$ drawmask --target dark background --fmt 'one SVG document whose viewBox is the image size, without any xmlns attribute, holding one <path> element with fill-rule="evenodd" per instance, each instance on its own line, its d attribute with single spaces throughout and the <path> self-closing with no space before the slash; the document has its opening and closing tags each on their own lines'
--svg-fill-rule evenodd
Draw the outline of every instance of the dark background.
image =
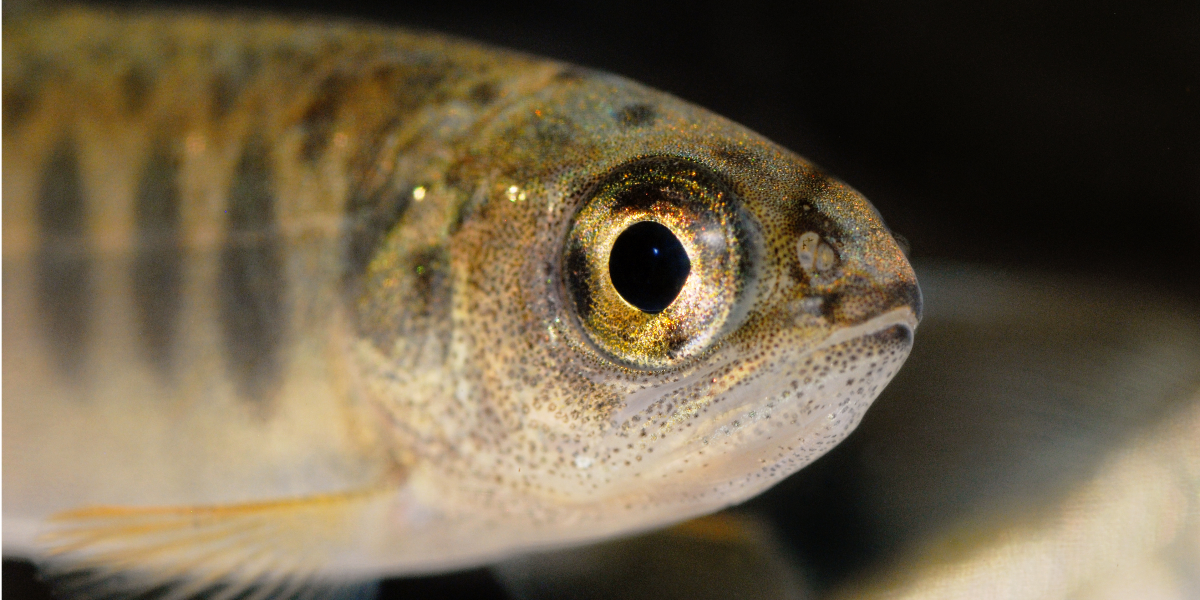
<svg viewBox="0 0 1200 600">
<path fill-rule="evenodd" d="M 787 9 L 746 1 L 665 5 L 646 2 L 445 2 L 422 4 L 297 1 L 246 1 L 229 7 L 348 17 L 442 31 L 622 74 L 721 113 L 808 157 L 860 190 L 875 203 L 892 227 L 910 241 L 914 259 L 961 259 L 1003 270 L 1033 269 L 1097 276 L 1157 290 L 1195 304 L 1200 296 L 1200 2 L 1153 3 L 1069 2 L 856 1 L 791 3 Z M 780 497 L 809 500 L 784 537 L 810 559 L 809 573 L 815 586 L 833 585 L 887 551 L 855 528 L 855 514 L 837 505 L 838 491 L 822 488 L 838 459 L 836 450 L 756 505 L 778 517 Z M 503 597 L 503 591 L 485 570 L 451 576 L 384 583 L 385 596 Z M 22 563 L 4 563 L 5 592 L 29 580 Z M 829 519 L 800 519 L 825 510 Z M 207 3 L 172 3 L 176 6 L 212 6 Z"/>
</svg>

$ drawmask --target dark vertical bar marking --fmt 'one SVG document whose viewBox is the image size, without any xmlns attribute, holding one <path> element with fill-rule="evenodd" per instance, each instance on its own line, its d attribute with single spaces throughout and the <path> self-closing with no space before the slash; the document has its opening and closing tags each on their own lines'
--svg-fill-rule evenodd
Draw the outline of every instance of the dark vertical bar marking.
<svg viewBox="0 0 1200 600">
<path fill-rule="evenodd" d="M 178 154 L 167 140 L 159 139 L 154 145 L 141 174 L 135 198 L 135 221 L 137 229 L 137 240 L 133 268 L 133 294 L 143 352 L 147 360 L 165 374 L 170 372 L 173 343 L 182 300 L 182 251 L 179 244 L 180 200 L 178 179 L 180 166 Z"/>
<path fill-rule="evenodd" d="M 122 92 L 125 100 L 126 110 L 131 116 L 135 116 L 143 110 L 148 103 L 154 87 L 154 79 L 149 70 L 140 65 L 135 65 L 128 70 L 121 79 Z"/>
<path fill-rule="evenodd" d="M 212 99 L 211 109 L 211 118 L 215 121 L 223 120 L 235 109 L 240 98 L 256 74 L 260 64 L 259 56 L 246 49 L 232 64 L 225 64 L 221 71 L 217 73 L 211 84 L 210 95 Z"/>
<path fill-rule="evenodd" d="M 301 158 L 308 163 L 316 162 L 326 150 L 337 116 L 339 99 L 346 84 L 337 76 L 329 76 L 318 86 L 313 99 L 300 121 L 300 127 L 304 133 L 300 149 Z"/>
<path fill-rule="evenodd" d="M 353 192 L 347 202 L 346 269 L 346 280 L 353 283 L 360 281 L 371 261 L 390 232 L 400 221 L 411 204 L 412 199 L 411 190 L 397 190 L 383 189 L 365 193 Z"/>
<path fill-rule="evenodd" d="M 279 356 L 282 342 L 284 282 L 277 229 L 269 152 L 260 136 L 254 134 L 248 141 L 241 156 L 228 197 L 228 239 L 222 253 L 219 292 L 220 317 L 224 332 L 227 361 L 234 379 L 244 397 L 263 402 L 279 378 Z"/>
<path fill-rule="evenodd" d="M 36 296 L 52 351 L 61 369 L 70 376 L 77 376 L 83 363 L 86 332 L 92 305 L 90 263 L 86 246 L 87 227 L 86 210 L 76 148 L 73 139 L 67 136 L 57 144 L 43 168 L 36 213 L 41 235 L 36 260 Z"/>
<path fill-rule="evenodd" d="M 354 288 L 360 283 L 370 262 L 388 234 L 400 221 L 412 203 L 412 187 L 409 183 L 397 180 L 392 170 L 395 163 L 395 149 L 385 153 L 385 132 L 397 126 L 393 121 L 378 132 L 368 150 L 357 158 L 352 172 L 359 174 L 359 179 L 354 182 L 345 207 L 345 272 L 343 278 L 350 287 Z"/>
</svg>

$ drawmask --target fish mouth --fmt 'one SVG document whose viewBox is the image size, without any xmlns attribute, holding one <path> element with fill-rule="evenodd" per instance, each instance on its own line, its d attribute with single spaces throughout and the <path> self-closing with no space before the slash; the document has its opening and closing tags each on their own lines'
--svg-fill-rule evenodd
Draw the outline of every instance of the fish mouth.
<svg viewBox="0 0 1200 600">
<path fill-rule="evenodd" d="M 897 333 L 907 337 L 910 345 L 914 333 L 919 323 L 920 316 L 918 312 L 921 304 L 917 303 L 917 307 L 907 306 L 902 306 L 888 311 L 857 325 L 844 328 L 834 332 L 813 350 L 818 351 L 857 338 L 884 333 L 897 329 Z"/>
<path fill-rule="evenodd" d="M 765 373 L 757 379 L 763 384 L 747 386 L 747 391 L 736 394 L 741 401 L 730 403 L 730 408 L 713 418 L 709 428 L 701 428 L 697 436 L 711 436 L 719 430 L 723 419 L 736 418 L 739 413 L 756 410 L 770 410 L 794 404 L 800 399 L 821 395 L 817 392 L 828 389 L 828 383 L 841 374 L 847 380 L 861 371 L 876 384 L 876 391 L 865 401 L 868 405 L 896 373 L 911 349 L 920 317 L 912 307 L 902 306 L 876 316 L 856 325 L 839 329 L 811 348 L 797 355 L 791 364 L 814 362 L 843 353 L 849 355 L 842 367 L 820 373 L 807 370 L 793 372 Z M 777 380 L 800 382 L 791 392 L 772 393 L 769 387 Z M 868 360 L 889 352 L 892 364 L 880 371 L 878 360 Z M 854 347 L 866 347 L 866 352 L 853 352 Z M 867 356 L 861 362 L 865 369 L 858 365 L 857 356 Z M 807 394 L 801 393 L 802 386 L 812 390 Z"/>
<path fill-rule="evenodd" d="M 838 444 L 855 429 L 873 401 L 901 367 L 910 352 L 920 316 L 912 306 L 900 306 L 855 325 L 838 330 L 783 365 L 772 367 L 750 384 L 725 391 L 727 409 L 711 416 L 676 448 L 660 470 L 664 473 L 678 472 L 682 466 L 704 456 L 703 468 L 689 485 L 709 489 L 727 505 L 745 500 L 808 464 Z"/>
</svg>

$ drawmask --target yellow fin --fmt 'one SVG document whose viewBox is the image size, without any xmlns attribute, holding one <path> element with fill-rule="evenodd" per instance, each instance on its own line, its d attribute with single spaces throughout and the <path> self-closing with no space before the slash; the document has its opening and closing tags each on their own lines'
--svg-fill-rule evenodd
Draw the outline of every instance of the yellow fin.
<svg viewBox="0 0 1200 600">
<path fill-rule="evenodd" d="M 362 596 L 364 585 L 337 571 L 337 559 L 352 553 L 370 508 L 397 490 L 385 488 L 348 493 L 319 495 L 278 501 L 225 505 L 168 507 L 91 507 L 58 514 L 50 519 L 48 531 L 38 540 L 46 551 L 43 566 L 59 592 L 71 597 L 101 597 L 150 594 L 162 600 L 183 600 L 201 595 L 212 600 L 262 600 L 305 596 Z"/>
<path fill-rule="evenodd" d="M 724 511 L 688 520 L 669 528 L 664 532 L 678 537 L 708 542 L 751 545 L 760 544 L 764 538 L 764 524 L 759 520 L 747 515 L 728 511 Z"/>
</svg>

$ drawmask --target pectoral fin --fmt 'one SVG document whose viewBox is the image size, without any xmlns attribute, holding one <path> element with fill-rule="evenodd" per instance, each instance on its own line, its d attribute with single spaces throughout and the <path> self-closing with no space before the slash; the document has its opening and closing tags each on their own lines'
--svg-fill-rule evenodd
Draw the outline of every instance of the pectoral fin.
<svg viewBox="0 0 1200 600">
<path fill-rule="evenodd" d="M 362 594 L 365 588 L 337 566 L 354 554 L 355 546 L 368 521 L 397 491 L 387 487 L 346 493 L 317 495 L 279 501 L 224 505 L 168 507 L 91 507 L 55 515 L 40 542 L 46 550 L 44 565 L 59 592 L 71 597 L 101 597 L 152 592 L 163 600 L 182 600 L 203 594 L 211 600 L 263 600 L 317 594 L 323 597 Z"/>
</svg>

